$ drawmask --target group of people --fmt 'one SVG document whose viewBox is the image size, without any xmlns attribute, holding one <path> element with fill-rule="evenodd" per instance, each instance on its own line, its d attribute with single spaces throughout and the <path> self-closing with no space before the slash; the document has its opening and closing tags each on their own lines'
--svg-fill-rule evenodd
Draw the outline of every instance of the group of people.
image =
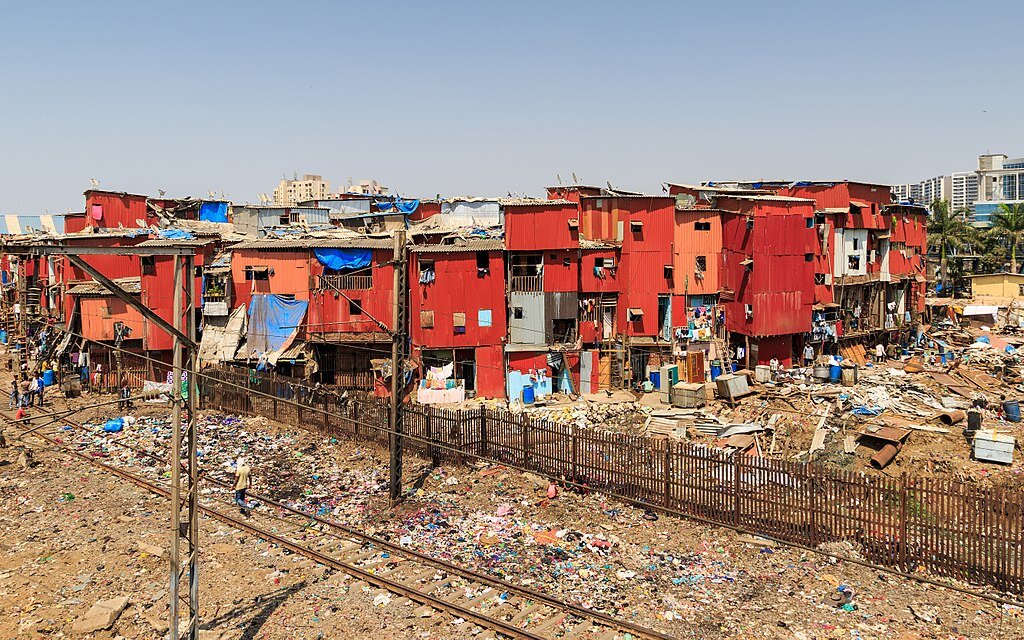
<svg viewBox="0 0 1024 640">
<path fill-rule="evenodd" d="M 20 382 L 16 379 L 12 379 L 9 402 L 9 408 L 13 409 L 17 407 L 25 408 L 37 405 L 42 407 L 44 402 L 44 396 L 45 384 L 41 374 L 37 373 L 29 375 L 22 374 Z"/>
</svg>

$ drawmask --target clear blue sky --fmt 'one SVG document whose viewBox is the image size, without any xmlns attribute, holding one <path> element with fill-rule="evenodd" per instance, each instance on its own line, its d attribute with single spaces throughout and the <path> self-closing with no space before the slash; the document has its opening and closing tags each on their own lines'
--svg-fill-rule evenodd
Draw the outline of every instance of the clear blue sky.
<svg viewBox="0 0 1024 640">
<path fill-rule="evenodd" d="M 865 2 L 397 2 L 309 2 L 41 2 L 12 4 L 3 10 L 0 52 L 0 213 L 79 210 L 90 177 L 115 190 L 200 196 L 212 189 L 240 202 L 270 191 L 283 174 L 319 172 L 338 186 L 348 178 L 376 178 L 407 195 L 541 193 L 541 187 L 575 171 L 582 181 L 655 191 L 662 180 L 689 181 L 711 178 L 842 178 L 902 182 L 974 167 L 977 154 L 989 151 L 1024 156 L 1023 3 Z"/>
</svg>

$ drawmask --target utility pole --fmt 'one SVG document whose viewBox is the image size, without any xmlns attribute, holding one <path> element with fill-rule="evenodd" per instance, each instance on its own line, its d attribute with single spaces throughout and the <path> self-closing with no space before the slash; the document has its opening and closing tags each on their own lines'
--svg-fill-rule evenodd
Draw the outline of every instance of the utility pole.
<svg viewBox="0 0 1024 640">
<path fill-rule="evenodd" d="M 173 335 L 172 378 L 172 414 L 171 475 L 171 518 L 172 540 L 170 552 L 170 593 L 169 626 L 171 639 L 198 640 L 198 502 L 195 431 L 195 367 L 196 351 L 194 346 L 195 330 L 193 295 L 192 256 L 174 256 L 173 328 L 180 334 L 184 315 L 186 336 L 189 342 L 187 359 L 189 370 L 183 375 L 183 362 L 186 345 L 179 335 Z M 182 485 L 182 407 L 186 400 L 188 404 L 184 434 L 186 451 L 185 485 Z M 179 628 L 179 608 L 183 600 L 187 608 L 187 617 L 184 629 Z M 180 597 L 180 583 L 183 574 L 187 575 L 189 585 L 187 598 Z M 182 521 L 182 503 L 187 507 L 186 520 Z M 183 294 L 185 299 L 183 312 Z"/>
<path fill-rule="evenodd" d="M 402 441 L 401 434 L 403 426 L 402 416 L 403 404 L 400 395 L 405 387 L 404 374 L 404 354 L 407 337 L 406 332 L 406 312 L 407 270 L 405 245 L 406 235 L 404 230 L 395 231 L 393 260 L 392 339 L 392 354 L 391 361 L 392 369 L 389 423 L 389 437 L 390 465 L 389 490 L 390 502 L 392 506 L 398 503 L 401 495 L 402 461 Z"/>
</svg>

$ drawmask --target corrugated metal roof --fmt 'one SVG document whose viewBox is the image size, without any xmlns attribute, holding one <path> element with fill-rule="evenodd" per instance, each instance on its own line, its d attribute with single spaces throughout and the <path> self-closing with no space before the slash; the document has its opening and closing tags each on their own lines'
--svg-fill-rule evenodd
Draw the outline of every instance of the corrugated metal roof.
<svg viewBox="0 0 1024 640">
<path fill-rule="evenodd" d="M 91 281 L 74 285 L 68 289 L 67 293 L 71 295 L 114 295 L 108 289 L 101 284 Z M 129 277 L 112 280 L 128 293 L 141 293 L 141 277 Z"/>
<path fill-rule="evenodd" d="M 561 199 L 529 198 L 503 198 L 498 201 L 503 206 L 517 206 L 570 205 L 577 204 L 569 200 Z"/>
<path fill-rule="evenodd" d="M 289 239 L 279 238 L 281 239 L 266 239 L 251 241 L 245 241 L 232 245 L 230 249 L 266 249 L 273 250 L 319 248 L 392 248 L 395 244 L 391 238 L 311 238 Z"/>
<path fill-rule="evenodd" d="M 672 187 L 676 187 L 693 190 L 702 191 L 725 193 L 752 194 L 756 194 L 760 191 L 752 189 L 745 189 L 726 187 L 721 187 L 701 185 L 695 185 L 680 183 L 666 182 L 665 185 Z"/>
<path fill-rule="evenodd" d="M 745 200 L 764 201 L 789 202 L 797 202 L 814 203 L 815 200 L 807 198 L 802 198 L 768 195 L 749 195 L 727 194 L 722 197 Z"/>
<path fill-rule="evenodd" d="M 457 243 L 449 244 L 420 245 L 411 247 L 410 251 L 416 253 L 436 253 L 455 252 L 478 251 L 501 251 L 505 249 L 504 239 L 481 239 L 479 240 L 461 241 Z"/>
<path fill-rule="evenodd" d="M 181 246 L 185 247 L 192 246 L 204 246 L 214 242 L 217 238 L 209 237 L 203 238 L 175 239 L 156 238 L 139 243 L 139 247 L 172 247 Z"/>
</svg>

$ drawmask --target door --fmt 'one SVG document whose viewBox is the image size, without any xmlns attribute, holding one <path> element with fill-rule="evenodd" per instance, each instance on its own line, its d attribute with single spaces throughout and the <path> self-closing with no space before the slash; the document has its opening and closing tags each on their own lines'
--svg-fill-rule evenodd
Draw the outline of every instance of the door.
<svg viewBox="0 0 1024 640">
<path fill-rule="evenodd" d="M 610 304 L 606 303 L 602 303 L 601 315 L 602 327 L 602 338 L 606 340 L 611 339 L 614 334 L 614 327 L 615 307 L 614 303 Z"/>
<path fill-rule="evenodd" d="M 587 394 L 596 392 L 592 387 L 593 362 L 596 352 L 590 351 L 585 351 L 581 353 L 580 368 L 580 394 Z"/>
</svg>

